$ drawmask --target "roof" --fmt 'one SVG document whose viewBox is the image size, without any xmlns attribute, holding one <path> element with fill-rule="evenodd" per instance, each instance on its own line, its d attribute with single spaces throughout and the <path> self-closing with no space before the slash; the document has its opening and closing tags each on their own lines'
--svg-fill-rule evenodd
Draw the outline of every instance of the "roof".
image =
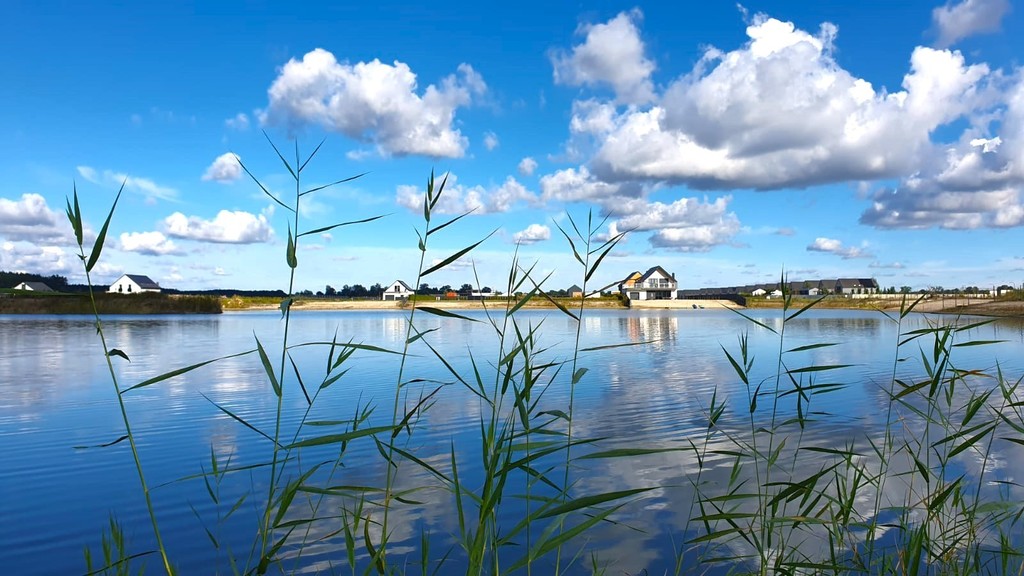
<svg viewBox="0 0 1024 576">
<path fill-rule="evenodd" d="M 868 288 L 877 288 L 877 285 L 873 279 L 845 278 L 838 278 L 835 285 L 847 288 L 863 287 Z"/>
<path fill-rule="evenodd" d="M 574 284 L 567 289 L 566 292 L 570 293 L 577 292 L 582 292 L 582 288 L 579 286 Z"/>
<path fill-rule="evenodd" d="M 37 282 L 23 282 L 18 285 L 25 285 L 28 290 L 35 291 L 50 292 L 55 291 L 45 283 L 36 281 Z"/>
<path fill-rule="evenodd" d="M 640 279 L 641 282 L 649 278 L 655 272 L 659 272 L 665 277 L 674 280 L 674 275 L 670 274 L 660 266 L 655 266 L 646 271 Z"/>
<path fill-rule="evenodd" d="M 414 292 L 415 290 L 411 288 L 408 284 L 401 280 L 396 280 L 390 285 L 394 285 L 396 283 L 400 284 L 405 290 L 410 292 Z"/>
<path fill-rule="evenodd" d="M 137 284 L 140 288 L 149 289 L 159 289 L 160 287 L 158 284 L 147 276 L 143 275 L 129 274 L 125 274 L 125 276 Z"/>
</svg>

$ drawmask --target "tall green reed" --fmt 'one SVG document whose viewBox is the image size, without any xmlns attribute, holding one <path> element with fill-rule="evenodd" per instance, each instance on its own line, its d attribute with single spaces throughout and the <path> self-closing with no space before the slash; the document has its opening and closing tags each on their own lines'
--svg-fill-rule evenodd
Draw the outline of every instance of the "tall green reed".
<svg viewBox="0 0 1024 576">
<path fill-rule="evenodd" d="M 746 390 L 747 431 L 730 424 L 714 394 L 708 411 L 708 430 L 703 447 L 691 444 L 700 464 L 695 480 L 697 514 L 691 518 L 697 528 L 688 545 L 700 553 L 702 565 L 724 563 L 743 573 L 791 573 L 978 574 L 1022 570 L 1020 520 L 1024 508 L 1018 503 L 985 491 L 990 483 L 1004 484 L 1007 480 L 989 480 L 992 457 L 1000 442 L 1024 443 L 1006 432 L 1024 432 L 1015 404 L 1016 383 L 983 369 L 966 369 L 956 366 L 956 349 L 996 344 L 993 340 L 960 339 L 988 322 L 961 323 L 956 319 L 905 332 L 902 326 L 917 303 L 904 300 L 898 313 L 884 315 L 897 324 L 898 341 L 889 384 L 877 384 L 886 404 L 881 429 L 824 443 L 807 441 L 806 429 L 828 425 L 833 415 L 812 409 L 814 397 L 841 389 L 842 385 L 821 378 L 847 365 L 799 361 L 805 353 L 839 344 L 829 341 L 788 348 L 785 342 L 786 326 L 817 303 L 813 300 L 797 309 L 787 293 L 779 325 L 744 315 L 758 329 L 779 339 L 773 375 L 757 381 L 747 335 L 741 336 L 737 353 L 722 349 Z M 733 460 L 732 470 L 724 483 L 702 481 L 708 452 Z M 968 469 L 973 457 L 977 471 Z"/>
<path fill-rule="evenodd" d="M 72 227 L 89 288 L 88 292 L 93 311 L 95 326 L 104 354 L 108 371 L 118 404 L 125 432 L 116 442 L 127 440 L 129 444 L 139 482 L 142 490 L 158 551 L 166 574 L 174 574 L 173 568 L 165 548 L 140 456 L 123 395 L 124 391 L 121 387 L 113 362 L 114 356 L 129 360 L 128 355 L 122 350 L 108 347 L 97 305 L 91 274 L 101 255 L 109 225 L 124 187 L 122 183 L 109 212 L 95 240 L 88 256 L 86 256 L 84 241 L 84 225 L 77 193 L 77 185 L 73 191 L 73 198 L 66 201 L 66 215 Z M 119 541 L 113 520 L 111 526 L 111 538 Z M 123 546 L 117 548 L 123 551 Z"/>
</svg>

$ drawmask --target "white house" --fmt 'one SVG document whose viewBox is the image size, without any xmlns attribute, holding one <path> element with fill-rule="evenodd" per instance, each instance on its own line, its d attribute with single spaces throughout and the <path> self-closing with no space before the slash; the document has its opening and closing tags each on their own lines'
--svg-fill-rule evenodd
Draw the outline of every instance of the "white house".
<svg viewBox="0 0 1024 576">
<path fill-rule="evenodd" d="M 633 272 L 622 281 L 619 285 L 620 292 L 630 300 L 672 300 L 677 298 L 677 285 L 674 275 L 670 274 L 659 266 L 651 267 L 646 273 Z"/>
<path fill-rule="evenodd" d="M 768 293 L 767 292 L 764 288 L 759 287 L 751 291 L 751 295 L 756 297 L 759 296 L 764 296 Z"/>
<path fill-rule="evenodd" d="M 19 290 L 41 292 L 53 292 L 55 291 L 46 284 L 42 282 L 23 282 L 13 287 L 14 290 Z"/>
<path fill-rule="evenodd" d="M 396 280 L 385 288 L 382 294 L 382 300 L 385 301 L 404 300 L 415 294 L 415 291 L 404 282 L 400 280 Z"/>
<path fill-rule="evenodd" d="M 158 293 L 162 290 L 157 283 L 145 275 L 124 274 L 110 286 L 108 293 L 133 294 L 148 292 Z"/>
</svg>

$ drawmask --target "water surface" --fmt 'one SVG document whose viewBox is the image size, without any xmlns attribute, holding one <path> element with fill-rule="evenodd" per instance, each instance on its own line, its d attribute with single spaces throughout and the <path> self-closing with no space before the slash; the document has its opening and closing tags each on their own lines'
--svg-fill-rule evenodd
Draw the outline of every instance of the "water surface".
<svg viewBox="0 0 1024 576">
<path fill-rule="evenodd" d="M 10 574 L 70 574 L 84 572 L 83 547 L 96 547 L 111 514 L 123 525 L 132 552 L 153 549 L 151 530 L 128 445 L 81 449 L 114 441 L 124 433 L 116 397 L 91 317 L 0 316 L 0 439 L 7 454 L 0 472 L 0 556 Z M 196 475 L 212 470 L 211 455 L 223 466 L 243 467 L 268 461 L 270 443 L 220 410 L 217 404 L 271 434 L 277 402 L 257 357 L 252 354 L 226 360 L 124 395 L 167 546 L 182 574 L 229 573 L 228 555 L 247 560 L 255 534 L 255 522 L 268 482 L 260 468 L 235 474 L 213 485 L 219 505 Z M 738 355 L 740 334 L 748 334 L 754 386 L 774 387 L 780 340 L 764 328 L 724 310 L 639 311 L 588 310 L 581 325 L 581 348 L 643 342 L 581 354 L 578 365 L 589 370 L 576 389 L 574 435 L 607 438 L 599 447 L 682 447 L 705 434 L 712 395 L 730 405 L 722 422 L 740 429 L 749 419 L 750 387 L 743 385 L 722 349 Z M 803 445 L 832 446 L 874 433 L 884 417 L 893 373 L 914 369 L 918 345 L 910 343 L 897 363 L 898 325 L 878 313 L 822 309 L 806 313 L 786 325 L 785 349 L 823 341 L 838 344 L 789 356 L 790 365 L 850 365 L 827 373 L 827 380 L 846 384 L 841 390 L 815 397 L 810 408 L 819 424 L 806 429 Z M 618 525 L 601 525 L 587 542 L 612 573 L 670 570 L 694 511 L 692 478 L 698 463 L 692 452 L 677 450 L 638 458 L 589 461 L 572 472 L 575 494 L 656 487 L 617 512 Z M 180 367 L 253 349 L 257 336 L 277 363 L 283 324 L 279 312 L 195 316 L 113 317 L 104 321 L 109 346 L 125 351 L 132 361 L 113 359 L 122 388 Z M 464 482 L 480 484 L 479 423 L 485 406 L 421 345 L 415 345 L 403 379 L 424 379 L 407 387 L 411 401 L 445 383 L 402 446 L 444 471 L 454 448 Z M 354 353 L 346 376 L 319 395 L 307 419 L 350 419 L 361 407 L 376 406 L 371 423 L 389 422 L 399 370 L 398 356 L 361 351 Z M 400 351 L 406 338 L 406 312 L 301 312 L 292 317 L 292 343 L 339 340 Z M 501 344 L 490 324 L 421 316 L 417 323 L 429 341 L 467 379 L 474 359 L 490 387 Z M 434 489 L 419 496 L 426 506 L 401 506 L 393 512 L 392 556 L 408 553 L 417 562 L 420 533 L 428 530 L 439 552 L 454 544 L 456 509 L 450 495 Z M 957 366 L 993 371 L 998 367 L 1014 379 L 1024 373 L 1024 331 L 1019 321 L 999 321 L 959 335 L 960 339 L 1001 340 L 998 344 L 955 349 Z M 535 325 L 547 361 L 571 360 L 578 323 L 556 311 L 521 311 L 520 325 Z M 372 442 L 352 442 L 331 481 L 351 485 L 382 486 L 386 469 Z M 286 570 L 343 572 L 343 538 L 335 534 L 298 552 L 286 548 Z M 996 446 L 984 467 L 997 479 L 1024 478 L 1024 453 L 1009 444 Z M 314 388 L 325 375 L 326 348 L 312 346 L 293 350 L 305 384 Z M 309 406 L 291 374 L 285 379 L 284 430 L 291 435 Z M 564 367 L 543 395 L 543 407 L 567 409 L 570 369 Z M 404 464 L 398 475 L 399 488 L 437 484 L 424 469 Z M 723 481 L 732 463 L 710 456 L 705 481 Z M 510 524 L 522 517 L 521 503 L 510 497 L 502 504 L 501 519 Z M 336 446 L 305 452 L 306 466 L 336 458 Z M 761 324 L 781 329 L 781 311 L 750 311 Z M 903 332 L 949 320 L 913 315 L 904 321 Z M 340 527 L 340 521 L 316 524 L 308 538 L 325 537 Z M 321 515 L 337 514 L 342 502 L 324 501 Z M 782 402 L 776 417 L 795 415 L 795 403 Z M 251 494 L 229 519 L 223 517 L 246 492 Z M 465 312 L 476 320 L 485 320 L 481 312 Z M 160 571 L 154 556 L 147 571 Z M 306 429 L 300 438 L 324 432 Z"/>
</svg>

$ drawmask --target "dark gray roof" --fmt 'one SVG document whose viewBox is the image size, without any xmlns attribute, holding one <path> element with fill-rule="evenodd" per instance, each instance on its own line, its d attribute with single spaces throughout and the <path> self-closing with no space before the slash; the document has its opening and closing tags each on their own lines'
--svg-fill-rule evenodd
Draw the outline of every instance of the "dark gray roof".
<svg viewBox="0 0 1024 576">
<path fill-rule="evenodd" d="M 403 281 L 401 280 L 397 280 L 391 284 L 398 283 L 406 290 L 410 292 L 416 292 L 410 286 Z"/>
<path fill-rule="evenodd" d="M 570 293 L 570 294 L 574 292 L 582 292 L 582 288 L 577 285 L 574 284 L 567 289 L 566 292 Z"/>
<path fill-rule="evenodd" d="M 674 275 L 668 273 L 666 270 L 659 266 L 655 266 L 647 270 L 639 280 L 641 283 L 647 279 L 652 276 L 655 271 L 660 271 L 663 276 L 670 279 L 674 280 Z"/>
<path fill-rule="evenodd" d="M 49 292 L 55 291 L 45 283 L 36 281 L 37 282 L 23 282 L 18 285 L 24 284 L 28 289 L 32 291 Z"/>
<path fill-rule="evenodd" d="M 160 287 L 158 284 L 147 276 L 143 275 L 125 274 L 128 278 L 137 284 L 140 288 L 147 289 L 159 289 Z"/>
</svg>

